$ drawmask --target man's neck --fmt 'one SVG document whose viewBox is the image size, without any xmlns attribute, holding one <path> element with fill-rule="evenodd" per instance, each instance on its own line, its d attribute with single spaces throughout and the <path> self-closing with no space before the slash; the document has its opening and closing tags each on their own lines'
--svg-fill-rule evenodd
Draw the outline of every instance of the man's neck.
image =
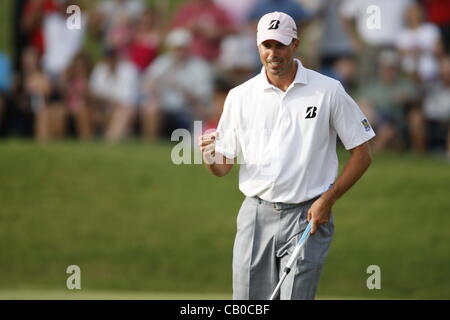
<svg viewBox="0 0 450 320">
<path fill-rule="evenodd" d="M 267 69 L 266 72 L 266 76 L 269 82 L 270 83 L 281 90 L 285 92 L 289 87 L 294 80 L 296 75 L 298 66 L 296 62 L 294 60 L 290 71 L 287 73 L 281 76 L 272 75 L 268 74 Z"/>
</svg>

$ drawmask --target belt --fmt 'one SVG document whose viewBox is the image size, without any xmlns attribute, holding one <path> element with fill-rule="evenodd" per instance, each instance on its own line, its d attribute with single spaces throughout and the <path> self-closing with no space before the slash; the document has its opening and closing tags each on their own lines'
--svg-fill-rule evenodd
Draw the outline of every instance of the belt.
<svg viewBox="0 0 450 320">
<path fill-rule="evenodd" d="M 307 203 L 315 200 L 320 197 L 320 195 L 318 196 L 313 198 L 309 200 L 299 203 L 292 203 L 274 202 L 270 202 L 262 199 L 257 196 L 253 196 L 252 198 L 258 202 L 260 204 L 266 205 L 278 210 L 289 209 L 301 206 Z"/>
</svg>

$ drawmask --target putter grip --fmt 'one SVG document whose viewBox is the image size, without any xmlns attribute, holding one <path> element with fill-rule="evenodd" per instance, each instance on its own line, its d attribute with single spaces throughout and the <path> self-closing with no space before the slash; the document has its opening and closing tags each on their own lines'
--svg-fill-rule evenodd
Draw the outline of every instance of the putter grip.
<svg viewBox="0 0 450 320">
<path fill-rule="evenodd" d="M 310 234 L 312 222 L 309 222 L 299 241 L 299 242 L 287 263 L 284 270 L 286 273 L 290 273 L 289 272 L 297 258 L 299 254 Z"/>
</svg>

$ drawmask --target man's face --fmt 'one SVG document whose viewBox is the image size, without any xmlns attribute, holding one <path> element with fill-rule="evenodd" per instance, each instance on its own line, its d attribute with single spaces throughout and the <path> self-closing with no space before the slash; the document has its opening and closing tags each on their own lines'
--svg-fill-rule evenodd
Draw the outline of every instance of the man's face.
<svg viewBox="0 0 450 320">
<path fill-rule="evenodd" d="M 282 76 L 288 73 L 294 63 L 293 58 L 294 58 L 296 49 L 298 48 L 299 42 L 297 39 L 293 39 L 290 45 L 285 45 L 275 40 L 267 40 L 260 44 L 258 47 L 260 59 L 266 70 L 270 75 L 278 76 Z"/>
</svg>

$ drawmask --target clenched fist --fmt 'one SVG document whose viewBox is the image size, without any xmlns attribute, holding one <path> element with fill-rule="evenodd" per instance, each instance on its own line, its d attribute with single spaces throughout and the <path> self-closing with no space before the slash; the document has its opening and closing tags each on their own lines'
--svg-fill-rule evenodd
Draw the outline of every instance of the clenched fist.
<svg viewBox="0 0 450 320">
<path fill-rule="evenodd" d="M 199 138 L 199 147 L 202 153 L 203 159 L 204 160 L 206 164 L 214 164 L 215 160 L 215 142 L 217 138 L 218 134 L 216 131 L 203 135 L 202 134 Z"/>
</svg>

